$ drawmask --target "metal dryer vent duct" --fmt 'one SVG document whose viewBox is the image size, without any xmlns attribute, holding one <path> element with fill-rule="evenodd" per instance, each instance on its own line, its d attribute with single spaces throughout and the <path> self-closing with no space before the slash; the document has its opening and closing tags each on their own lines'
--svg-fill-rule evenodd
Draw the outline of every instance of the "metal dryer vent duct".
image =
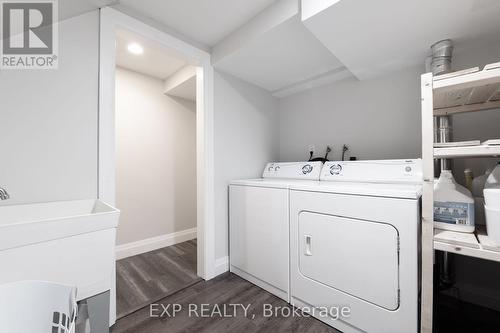
<svg viewBox="0 0 500 333">
<path fill-rule="evenodd" d="M 450 39 L 446 39 L 437 42 L 431 46 L 431 53 L 432 51 L 431 60 L 431 70 L 434 76 L 452 72 L 451 65 L 452 61 L 453 45 L 452 41 Z"/>
<path fill-rule="evenodd" d="M 431 55 L 426 60 L 426 70 L 432 72 L 434 76 L 448 73 L 452 71 L 452 66 L 453 43 L 449 38 L 435 43 L 431 46 Z M 448 142 L 452 140 L 451 133 L 451 119 L 447 116 L 434 117 L 435 133 L 435 142 Z M 451 166 L 450 165 L 450 160 L 442 159 L 440 165 L 440 170 L 449 170 Z M 440 172 L 438 165 L 435 165 L 436 175 L 438 177 Z"/>
</svg>

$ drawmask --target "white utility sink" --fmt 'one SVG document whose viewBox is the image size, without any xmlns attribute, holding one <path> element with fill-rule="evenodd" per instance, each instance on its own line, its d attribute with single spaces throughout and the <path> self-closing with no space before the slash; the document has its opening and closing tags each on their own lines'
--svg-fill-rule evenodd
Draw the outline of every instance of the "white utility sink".
<svg viewBox="0 0 500 333">
<path fill-rule="evenodd" d="M 0 251 L 8 249 L 52 240 L 74 236 L 106 229 L 116 228 L 118 224 L 119 214 L 118 210 L 99 200 L 87 200 L 67 201 L 31 204 L 4 206 L 0 206 Z"/>
<path fill-rule="evenodd" d="M 109 291 L 111 292 L 110 307 L 110 318 L 114 323 L 115 311 L 115 247 L 116 231 L 120 212 L 102 201 L 91 199 L 85 200 L 55 202 L 5 206 L 0 206 L 0 284 L 26 280 L 37 280 L 54 282 L 77 287 L 77 299 L 82 300 Z"/>
</svg>

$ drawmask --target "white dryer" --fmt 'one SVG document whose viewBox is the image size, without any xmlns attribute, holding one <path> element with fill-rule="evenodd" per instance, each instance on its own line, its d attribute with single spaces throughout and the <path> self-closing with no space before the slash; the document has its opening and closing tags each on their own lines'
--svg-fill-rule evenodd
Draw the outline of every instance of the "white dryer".
<svg viewBox="0 0 500 333">
<path fill-rule="evenodd" d="M 269 163 L 264 170 L 262 178 L 256 179 L 232 181 L 229 187 L 229 197 L 230 271 L 246 279 L 285 300 L 289 302 L 289 189 L 292 184 L 303 184 L 318 183 L 322 166 L 322 162 L 298 162 L 296 163 Z"/>
<path fill-rule="evenodd" d="M 297 307 L 338 309 L 344 307 L 350 308 L 349 315 L 338 319 L 319 311 L 313 312 L 319 319 L 344 332 L 397 333 L 412 333 L 418 331 L 418 243 L 420 223 L 420 204 L 422 173 L 420 160 L 388 160 L 377 161 L 326 162 L 323 168 L 320 182 L 290 186 L 290 259 L 291 303 Z"/>
</svg>

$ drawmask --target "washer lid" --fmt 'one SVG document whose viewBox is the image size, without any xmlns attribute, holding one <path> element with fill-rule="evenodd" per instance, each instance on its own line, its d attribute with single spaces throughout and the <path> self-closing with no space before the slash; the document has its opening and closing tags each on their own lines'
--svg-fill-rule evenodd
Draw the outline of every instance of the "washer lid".
<svg viewBox="0 0 500 333">
<path fill-rule="evenodd" d="M 334 182 L 321 181 L 317 182 L 311 182 L 297 183 L 295 182 L 290 185 L 290 189 L 297 190 L 320 192 L 355 195 L 386 197 L 412 199 L 419 199 L 422 193 L 422 186 L 417 184 L 375 183 L 349 182 Z"/>
</svg>

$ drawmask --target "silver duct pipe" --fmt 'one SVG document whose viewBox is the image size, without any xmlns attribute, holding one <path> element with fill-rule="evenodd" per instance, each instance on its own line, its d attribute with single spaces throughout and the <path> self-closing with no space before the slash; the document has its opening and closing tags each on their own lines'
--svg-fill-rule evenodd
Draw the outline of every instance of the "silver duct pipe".
<svg viewBox="0 0 500 333">
<path fill-rule="evenodd" d="M 451 65 L 452 61 L 453 45 L 452 40 L 446 39 L 437 42 L 431 46 L 431 55 L 427 60 L 427 65 L 431 68 L 429 68 L 435 76 L 451 72 L 452 70 Z M 451 125 L 451 120 L 449 116 L 439 116 L 435 121 L 437 133 L 435 135 L 439 141 L 435 142 L 448 142 L 452 140 Z M 449 160 L 441 159 L 440 166 L 440 170 L 450 170 L 451 166 Z"/>
<path fill-rule="evenodd" d="M 452 141 L 451 120 L 449 116 L 440 116 L 436 118 L 438 118 L 439 126 L 439 142 L 443 143 Z M 440 169 L 443 170 L 451 170 L 451 164 L 449 159 L 441 159 L 440 162 Z"/>
<path fill-rule="evenodd" d="M 451 72 L 451 62 L 452 58 L 453 46 L 451 39 L 447 39 L 443 40 L 437 42 L 431 46 L 432 58 L 431 65 L 431 69 L 434 75 L 439 75 Z"/>
<path fill-rule="evenodd" d="M 426 59 L 426 67 L 427 71 L 431 71 L 435 76 L 451 72 L 452 70 L 451 65 L 452 61 L 453 45 L 451 40 L 448 39 L 437 42 L 431 46 L 432 55 Z M 448 142 L 452 141 L 451 120 L 449 116 L 441 116 L 437 117 L 434 117 L 434 129 L 435 127 L 434 138 L 434 142 Z M 451 286 L 453 283 L 450 258 L 448 252 L 443 252 L 443 258 L 440 281 L 446 286 Z M 439 176 L 441 170 L 451 170 L 451 165 L 450 160 L 447 159 L 435 160 L 435 176 Z"/>
</svg>

